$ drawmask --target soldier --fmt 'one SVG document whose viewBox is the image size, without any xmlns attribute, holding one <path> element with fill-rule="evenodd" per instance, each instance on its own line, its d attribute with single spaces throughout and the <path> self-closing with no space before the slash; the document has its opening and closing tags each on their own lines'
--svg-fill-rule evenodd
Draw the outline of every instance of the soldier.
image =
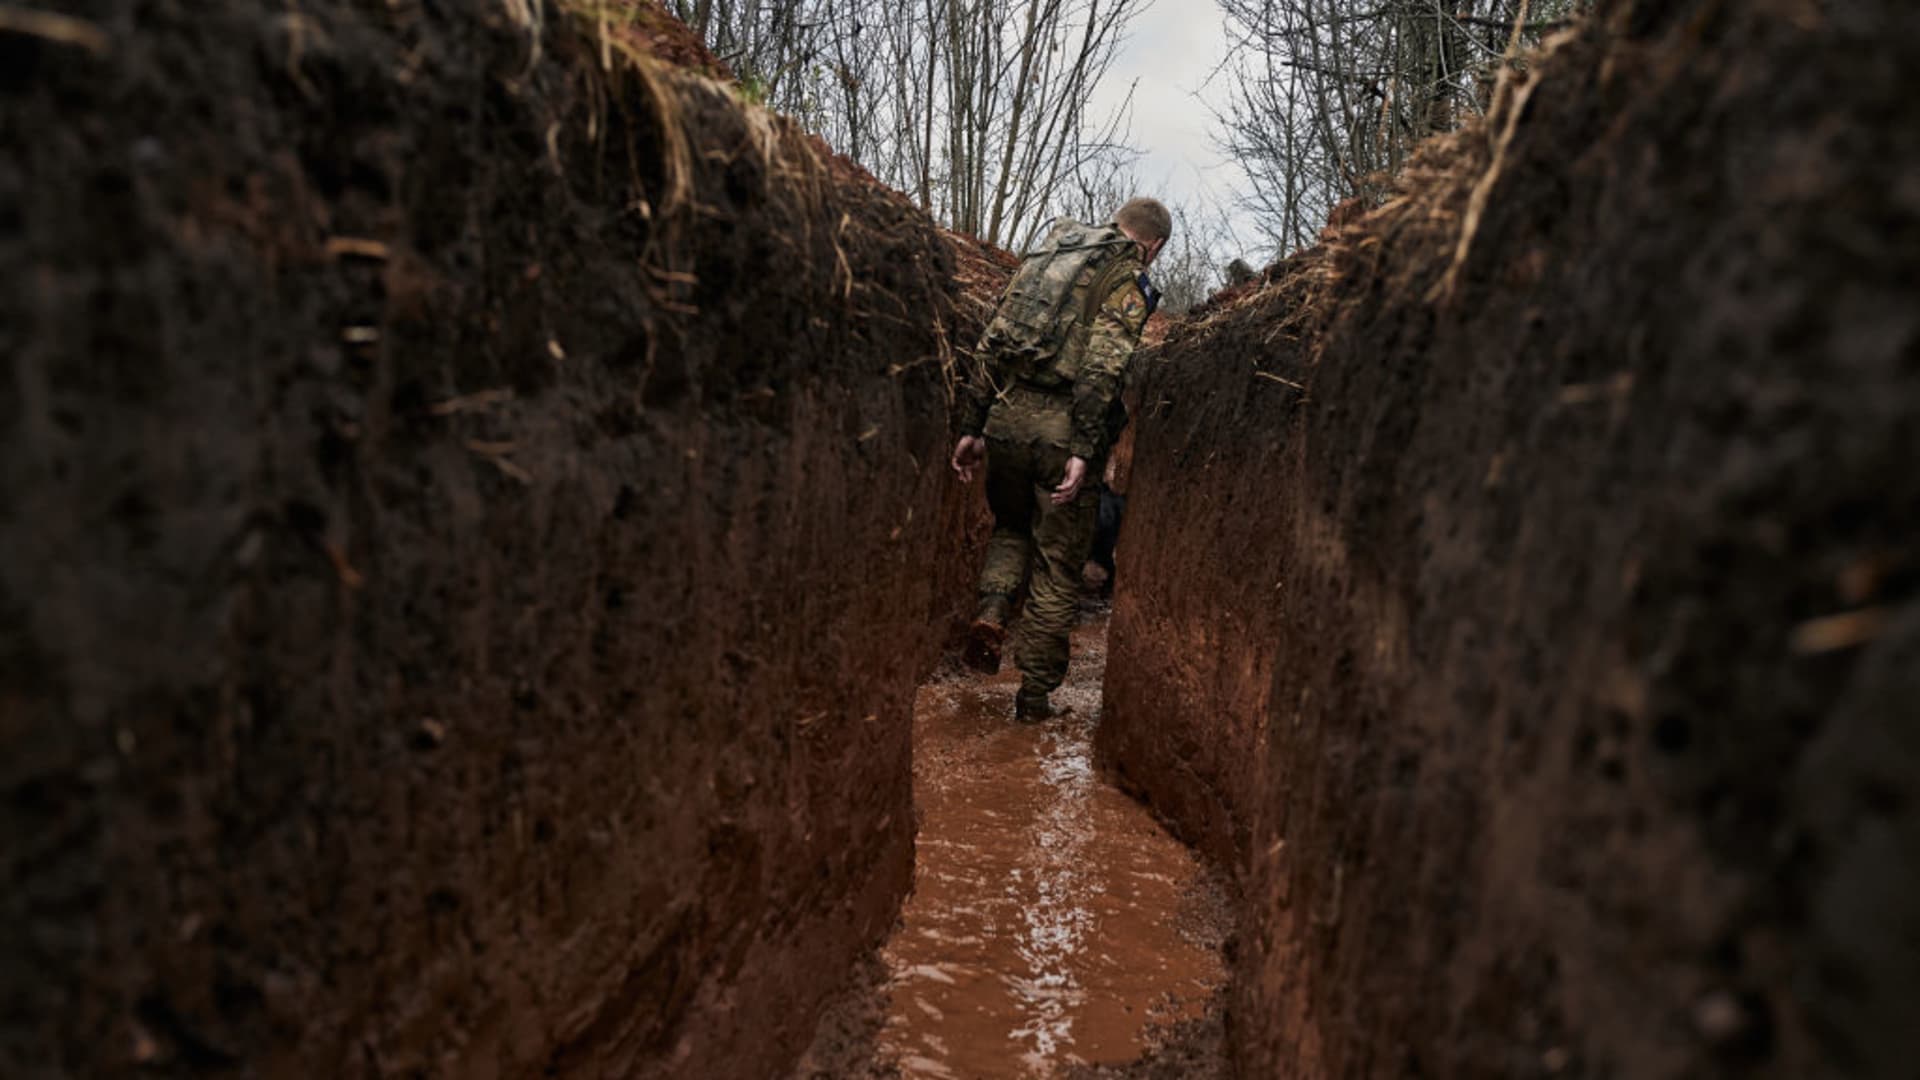
<svg viewBox="0 0 1920 1080">
<path fill-rule="evenodd" d="M 1107 226 L 1091 227 L 1063 220 L 1022 260 L 978 346 L 978 364 L 962 398 L 961 432 L 950 462 L 965 483 L 985 460 L 988 502 L 996 523 L 978 585 L 979 606 L 967 640 L 966 661 L 979 671 L 997 672 L 1013 596 L 1026 580 L 1029 597 L 1013 644 L 1022 678 L 1015 716 L 1030 723 L 1054 715 L 1047 696 L 1064 681 L 1081 583 L 1081 570 L 1093 541 L 1101 473 L 1116 429 L 1117 396 L 1143 327 L 1158 298 L 1145 272 L 1172 232 L 1169 212 L 1155 199 L 1137 198 L 1125 203 Z"/>
</svg>

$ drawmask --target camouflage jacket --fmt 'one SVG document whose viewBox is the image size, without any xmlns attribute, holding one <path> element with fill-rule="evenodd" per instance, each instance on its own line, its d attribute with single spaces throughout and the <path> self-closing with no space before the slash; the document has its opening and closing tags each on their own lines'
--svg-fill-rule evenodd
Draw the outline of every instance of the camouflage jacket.
<svg viewBox="0 0 1920 1080">
<path fill-rule="evenodd" d="M 1092 462 L 1104 456 L 1118 427 L 1109 421 L 1151 306 L 1151 286 L 1136 248 L 1130 245 L 1104 264 L 1083 269 L 1061 317 L 1076 322 L 1050 372 L 1018 379 L 982 336 L 961 402 L 960 434 L 981 435 L 991 406 L 1017 382 L 1058 394 L 1071 415 L 1070 454 Z"/>
</svg>

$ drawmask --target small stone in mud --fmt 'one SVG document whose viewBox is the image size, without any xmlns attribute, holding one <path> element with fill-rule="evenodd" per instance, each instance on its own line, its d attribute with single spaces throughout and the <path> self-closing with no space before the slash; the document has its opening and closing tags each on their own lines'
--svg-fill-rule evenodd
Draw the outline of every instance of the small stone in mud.
<svg viewBox="0 0 1920 1080">
<path fill-rule="evenodd" d="M 446 727 L 434 718 L 428 717 L 421 720 L 411 741 L 412 748 L 421 751 L 428 751 L 436 749 L 444 743 L 446 735 Z"/>
<path fill-rule="evenodd" d="M 1745 1027 L 1746 1019 L 1744 1011 L 1734 996 L 1724 990 L 1716 990 L 1701 998 L 1694 1006 L 1693 1019 L 1696 1030 L 1710 1042 L 1719 1043 L 1731 1040 Z"/>
</svg>

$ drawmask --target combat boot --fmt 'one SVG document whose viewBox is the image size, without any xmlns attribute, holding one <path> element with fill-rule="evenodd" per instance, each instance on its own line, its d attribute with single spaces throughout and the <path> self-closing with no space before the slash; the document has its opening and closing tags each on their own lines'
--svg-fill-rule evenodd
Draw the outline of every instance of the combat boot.
<svg viewBox="0 0 1920 1080">
<path fill-rule="evenodd" d="M 1035 696 L 1023 692 L 1016 696 L 1015 709 L 1015 718 L 1018 722 L 1030 724 L 1043 722 L 1061 713 L 1052 706 L 1045 693 Z"/>
<path fill-rule="evenodd" d="M 1009 604 L 1005 596 L 992 595 L 983 598 L 978 615 L 969 628 L 962 658 L 968 667 L 980 673 L 990 675 L 999 673 L 1006 634 L 1005 626 Z"/>
</svg>

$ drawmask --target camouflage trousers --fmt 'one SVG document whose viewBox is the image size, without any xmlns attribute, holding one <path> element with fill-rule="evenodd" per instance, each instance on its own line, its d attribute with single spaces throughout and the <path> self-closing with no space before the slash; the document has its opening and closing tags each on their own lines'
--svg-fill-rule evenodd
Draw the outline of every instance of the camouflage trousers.
<svg viewBox="0 0 1920 1080">
<path fill-rule="evenodd" d="M 1049 497 L 1064 475 L 1070 424 L 1066 397 L 1016 389 L 992 408 L 985 429 L 988 448 L 986 478 L 987 498 L 995 522 L 979 582 L 980 617 L 1001 622 L 1023 581 L 1029 586 L 1024 614 L 1013 631 L 1013 649 L 1022 678 L 1021 697 L 1028 700 L 1042 699 L 1064 681 L 1069 659 L 1069 635 L 1077 617 L 1083 565 L 1091 549 L 1099 501 L 1099 462 L 1093 462 L 1075 500 L 1063 506 L 1054 506 Z"/>
</svg>

